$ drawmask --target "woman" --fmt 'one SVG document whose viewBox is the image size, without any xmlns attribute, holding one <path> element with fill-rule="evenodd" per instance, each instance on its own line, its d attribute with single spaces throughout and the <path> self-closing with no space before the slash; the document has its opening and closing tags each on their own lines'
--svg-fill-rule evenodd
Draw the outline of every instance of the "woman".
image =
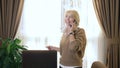
<svg viewBox="0 0 120 68">
<path fill-rule="evenodd" d="M 67 12 L 66 10 L 65 19 L 64 17 L 66 27 L 65 28 L 64 33 L 63 31 L 63 36 L 62 36 L 60 44 L 60 48 L 59 48 L 52 46 L 48 46 L 46 47 L 50 50 L 54 50 L 59 51 L 61 56 L 60 61 L 60 68 L 82 68 L 82 59 L 84 55 L 86 44 L 86 37 L 85 32 L 83 28 L 78 27 L 80 19 L 79 20 L 79 15 L 77 11 L 73 10 L 68 10 Z"/>
</svg>

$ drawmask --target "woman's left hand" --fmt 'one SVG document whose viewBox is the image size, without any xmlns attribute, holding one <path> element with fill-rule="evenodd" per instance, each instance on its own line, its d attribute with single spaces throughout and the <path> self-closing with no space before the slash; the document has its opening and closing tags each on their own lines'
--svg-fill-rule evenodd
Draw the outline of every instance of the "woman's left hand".
<svg viewBox="0 0 120 68">
<path fill-rule="evenodd" d="M 70 24 L 69 29 L 69 33 L 70 33 L 76 30 L 77 26 L 76 26 L 75 22 L 71 23 Z"/>
</svg>

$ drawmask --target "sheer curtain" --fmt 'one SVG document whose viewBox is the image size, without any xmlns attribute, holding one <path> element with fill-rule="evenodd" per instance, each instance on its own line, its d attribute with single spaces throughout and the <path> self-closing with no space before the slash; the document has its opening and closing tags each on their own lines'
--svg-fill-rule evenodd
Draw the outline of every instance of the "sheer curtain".
<svg viewBox="0 0 120 68">
<path fill-rule="evenodd" d="M 61 36 L 61 28 L 60 30 L 61 26 L 61 1 L 59 0 L 25 0 L 23 12 L 22 16 L 21 25 L 19 29 L 18 35 L 17 37 L 21 38 L 23 40 L 23 44 L 27 46 L 29 48 L 27 49 L 34 50 L 44 50 L 48 49 L 46 47 L 47 44 L 51 44 L 52 46 L 52 44 L 56 46 L 59 46 L 59 40 Z"/>
</svg>

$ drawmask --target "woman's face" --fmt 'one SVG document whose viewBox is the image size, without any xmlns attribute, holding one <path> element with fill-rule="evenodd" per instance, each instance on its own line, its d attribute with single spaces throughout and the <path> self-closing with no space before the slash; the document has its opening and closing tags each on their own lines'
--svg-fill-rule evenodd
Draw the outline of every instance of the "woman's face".
<svg viewBox="0 0 120 68">
<path fill-rule="evenodd" d="M 72 14 L 71 13 L 67 13 L 65 17 L 65 22 L 67 26 L 69 26 L 73 24 L 75 20 L 74 19 Z"/>
</svg>

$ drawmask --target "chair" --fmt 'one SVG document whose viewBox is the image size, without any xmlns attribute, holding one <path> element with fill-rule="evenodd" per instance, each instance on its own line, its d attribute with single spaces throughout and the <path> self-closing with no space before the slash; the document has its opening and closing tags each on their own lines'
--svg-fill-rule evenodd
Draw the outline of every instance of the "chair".
<svg viewBox="0 0 120 68">
<path fill-rule="evenodd" d="M 94 63 L 93 61 L 91 68 L 108 68 L 104 65 L 106 64 L 103 64 L 103 63 L 99 61 L 95 61 Z"/>
<path fill-rule="evenodd" d="M 25 50 L 27 51 L 23 51 L 22 54 L 22 68 L 57 68 L 57 52 L 55 51 L 41 50 Z"/>
</svg>

